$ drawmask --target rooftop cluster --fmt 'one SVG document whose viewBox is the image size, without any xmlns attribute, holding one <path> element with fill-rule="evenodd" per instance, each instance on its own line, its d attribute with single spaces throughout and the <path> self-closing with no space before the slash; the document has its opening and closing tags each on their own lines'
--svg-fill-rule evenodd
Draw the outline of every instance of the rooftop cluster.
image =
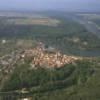
<svg viewBox="0 0 100 100">
<path fill-rule="evenodd" d="M 44 44 L 40 43 L 38 44 L 40 45 L 36 45 L 38 46 L 32 49 L 26 50 L 25 51 L 23 55 L 22 54 L 23 59 L 25 57 L 32 57 L 32 60 L 31 65 L 33 68 L 37 67 L 41 67 L 52 68 L 57 67 L 58 68 L 64 66 L 65 64 L 69 64 L 74 62 L 75 61 L 79 59 L 81 59 L 81 58 L 73 56 L 68 56 L 61 53 L 59 52 L 61 51 L 58 51 L 52 47 L 49 47 L 45 48 Z"/>
</svg>

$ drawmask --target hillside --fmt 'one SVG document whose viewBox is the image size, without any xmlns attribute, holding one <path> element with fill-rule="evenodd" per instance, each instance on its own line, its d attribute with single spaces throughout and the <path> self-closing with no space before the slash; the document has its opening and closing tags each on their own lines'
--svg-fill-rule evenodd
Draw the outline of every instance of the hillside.
<svg viewBox="0 0 100 100">
<path fill-rule="evenodd" d="M 100 43 L 100 39 L 98 35 L 94 32 L 89 30 L 84 26 L 88 20 L 85 21 L 84 25 L 79 22 L 85 20 L 79 19 L 83 17 L 73 14 L 64 13 L 56 14 L 44 14 L 45 15 L 39 16 L 25 14 L 24 16 L 20 15 L 15 15 L 11 16 L 9 13 L 7 17 L 4 13 L 4 16 L 0 16 L 0 100 L 100 100 Z M 79 18 L 78 20 L 77 22 L 77 18 Z"/>
<path fill-rule="evenodd" d="M 33 69 L 29 69 L 31 68 L 30 64 L 26 63 L 27 64 L 20 64 L 22 65 L 17 64 L 15 69 L 14 71 L 6 81 L 2 89 L 2 91 L 6 91 L 6 94 L 4 95 L 9 95 L 10 99 L 11 100 L 13 100 L 12 96 L 8 93 L 10 92 L 17 95 L 18 96 L 14 96 L 16 100 L 19 98 L 30 98 L 29 100 L 37 99 L 42 100 L 54 100 L 56 99 L 60 100 L 61 98 L 64 100 L 76 100 L 77 97 L 77 100 L 83 99 L 92 100 L 99 100 L 100 96 L 99 91 L 99 86 L 100 78 L 99 80 L 100 73 L 99 75 L 100 71 L 99 69 L 100 63 L 99 65 L 100 60 L 98 57 L 97 59 L 99 60 L 94 60 L 97 58 L 89 60 L 85 59 L 81 61 L 77 61 L 72 64 L 67 64 L 63 66 L 62 67 L 62 68 L 47 69 L 43 68 Z"/>
</svg>

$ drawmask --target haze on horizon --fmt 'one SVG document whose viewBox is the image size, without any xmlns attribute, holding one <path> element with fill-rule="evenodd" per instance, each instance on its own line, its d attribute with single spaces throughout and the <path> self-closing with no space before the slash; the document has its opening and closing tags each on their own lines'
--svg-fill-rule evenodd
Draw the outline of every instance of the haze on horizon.
<svg viewBox="0 0 100 100">
<path fill-rule="evenodd" d="M 35 11 L 34 10 L 40 11 L 45 10 L 51 10 L 66 11 L 94 11 L 92 12 L 97 11 L 99 12 L 100 10 L 100 1 L 98 0 L 0 0 L 0 10 L 28 10 L 33 11 L 31 10 Z"/>
</svg>

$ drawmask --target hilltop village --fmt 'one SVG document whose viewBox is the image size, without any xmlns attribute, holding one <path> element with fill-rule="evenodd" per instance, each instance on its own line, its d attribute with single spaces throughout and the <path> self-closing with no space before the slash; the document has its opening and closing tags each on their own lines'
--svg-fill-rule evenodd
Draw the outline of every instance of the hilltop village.
<svg viewBox="0 0 100 100">
<path fill-rule="evenodd" d="M 26 58 L 30 58 L 31 56 L 32 60 L 31 64 L 32 68 L 40 67 L 51 68 L 56 68 L 54 67 L 58 68 L 64 66 L 65 64 L 69 64 L 72 63 L 77 60 L 82 59 L 80 57 L 70 56 L 68 56 L 64 54 L 60 53 L 60 51 L 59 51 L 54 48 L 49 46 L 45 46 L 43 43 L 39 42 L 35 48 L 27 50 L 25 50 L 25 52 L 21 55 L 23 59 Z"/>
<path fill-rule="evenodd" d="M 3 72 L 8 74 L 8 73 L 12 72 L 15 67 L 16 64 L 18 63 L 22 63 L 22 64 L 26 63 L 26 59 L 29 60 L 30 60 L 30 64 L 33 69 L 36 68 L 42 67 L 43 68 L 58 68 L 64 66 L 65 64 L 69 64 L 72 63 L 77 60 L 81 60 L 82 59 L 81 57 L 69 56 L 66 55 L 61 53 L 61 52 L 50 46 L 44 46 L 46 45 L 41 42 L 40 42 L 33 48 L 27 49 L 23 49 L 22 51 L 22 49 L 14 51 L 10 54 L 2 56 L 1 58 L 0 56 L 0 72 Z"/>
</svg>

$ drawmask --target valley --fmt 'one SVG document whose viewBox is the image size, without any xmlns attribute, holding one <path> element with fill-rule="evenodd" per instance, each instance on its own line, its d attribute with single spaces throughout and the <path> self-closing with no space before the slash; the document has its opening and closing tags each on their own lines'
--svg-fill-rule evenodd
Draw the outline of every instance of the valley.
<svg viewBox="0 0 100 100">
<path fill-rule="evenodd" d="M 100 37 L 99 28 L 98 30 L 99 24 L 93 19 L 98 20 L 98 15 L 92 14 L 67 13 L 63 12 L 55 13 L 47 13 L 45 12 L 36 14 L 34 13 L 25 13 L 11 12 L 7 13 L 1 12 L 0 15 L 0 100 L 55 100 L 55 98 L 58 100 L 99 100 L 100 96 L 99 89 L 100 81 L 99 76 L 100 78 Z"/>
</svg>

